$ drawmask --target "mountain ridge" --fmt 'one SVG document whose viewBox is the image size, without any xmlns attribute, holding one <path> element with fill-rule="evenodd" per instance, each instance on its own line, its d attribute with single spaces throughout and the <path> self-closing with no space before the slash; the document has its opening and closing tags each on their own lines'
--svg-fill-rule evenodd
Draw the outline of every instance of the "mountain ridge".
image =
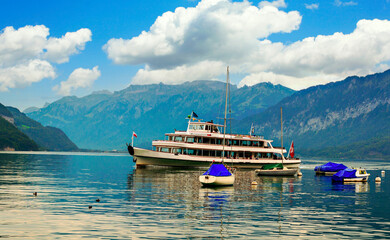
<svg viewBox="0 0 390 240">
<path fill-rule="evenodd" d="M 152 140 L 164 137 L 164 132 L 171 132 L 174 128 L 181 129 L 187 128 L 185 117 L 194 110 L 203 119 L 208 120 L 215 119 L 223 114 L 223 104 L 225 100 L 225 83 L 217 81 L 195 81 L 187 84 L 173 85 L 158 84 L 142 85 L 131 85 L 121 91 L 116 91 L 110 95 L 97 95 L 92 94 L 81 98 L 73 97 L 63 98 L 38 111 L 32 112 L 28 116 L 47 125 L 59 127 L 78 145 L 83 148 L 111 150 L 116 149 L 124 149 L 124 143 L 130 139 L 132 131 L 137 132 L 141 139 L 136 139 L 141 146 L 149 147 Z M 280 85 L 276 86 L 268 83 L 261 83 L 251 87 L 239 88 L 230 84 L 232 105 L 236 106 L 232 112 L 232 117 L 241 118 L 264 110 L 295 91 Z"/>
<path fill-rule="evenodd" d="M 263 134 L 280 142 L 280 107 L 283 108 L 284 132 L 285 140 L 290 141 L 294 139 L 297 149 L 315 149 L 320 150 L 321 148 L 332 147 L 343 145 L 347 146 L 363 139 L 369 139 L 389 135 L 390 123 L 390 114 L 389 116 L 390 102 L 389 86 L 390 80 L 390 70 L 381 73 L 377 73 L 363 77 L 351 76 L 342 81 L 311 87 L 295 93 L 287 97 L 274 106 L 270 107 L 262 113 L 264 115 L 257 114 L 248 117 L 239 122 L 240 125 L 250 124 L 255 121 L 256 133 Z M 243 129 L 236 129 L 239 131 Z"/>
</svg>

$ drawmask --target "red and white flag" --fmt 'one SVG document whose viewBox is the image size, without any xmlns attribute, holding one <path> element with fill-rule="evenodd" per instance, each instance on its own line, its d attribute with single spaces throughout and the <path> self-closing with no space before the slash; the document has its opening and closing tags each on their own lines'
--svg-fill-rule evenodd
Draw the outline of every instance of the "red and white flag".
<svg viewBox="0 0 390 240">
<path fill-rule="evenodd" d="M 133 136 L 137 138 L 137 134 L 133 131 Z"/>
<path fill-rule="evenodd" d="M 290 157 L 293 158 L 294 158 L 295 153 L 294 152 L 294 145 L 293 141 L 292 141 L 289 152 Z"/>
</svg>

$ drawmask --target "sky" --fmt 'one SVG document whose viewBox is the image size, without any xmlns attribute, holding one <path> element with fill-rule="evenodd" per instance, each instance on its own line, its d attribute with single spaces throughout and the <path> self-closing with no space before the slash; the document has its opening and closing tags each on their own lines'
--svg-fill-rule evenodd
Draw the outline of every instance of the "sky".
<svg viewBox="0 0 390 240">
<path fill-rule="evenodd" d="M 252 1 L 206 0 L 133 1 L 125 0 L 107 1 L 91 0 L 65 1 L 43 1 L 2 0 L 0 10 L 0 103 L 23 110 L 29 107 L 42 107 L 63 97 L 74 95 L 80 97 L 102 90 L 119 91 L 132 84 L 151 84 L 155 83 L 176 84 L 197 80 L 224 80 L 229 65 L 231 82 L 241 87 L 266 82 L 283 85 L 296 90 L 340 80 L 352 75 L 362 76 L 390 69 L 390 0 L 300 0 Z"/>
</svg>

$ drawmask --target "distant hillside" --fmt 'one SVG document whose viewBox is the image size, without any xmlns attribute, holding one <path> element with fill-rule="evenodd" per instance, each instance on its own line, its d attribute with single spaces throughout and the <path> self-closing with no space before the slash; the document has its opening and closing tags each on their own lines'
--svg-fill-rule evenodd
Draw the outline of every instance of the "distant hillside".
<svg viewBox="0 0 390 240">
<path fill-rule="evenodd" d="M 389 148 L 390 140 L 390 136 L 384 136 L 380 137 L 377 137 L 366 140 L 359 141 L 352 144 L 333 147 L 327 147 L 320 149 L 302 149 L 300 152 L 301 155 L 307 156 L 322 157 L 338 159 L 389 159 L 390 153 L 390 146 Z"/>
<path fill-rule="evenodd" d="M 242 126 L 236 131 L 243 131 L 254 122 L 256 133 L 280 142 L 280 107 L 283 107 L 284 140 L 289 143 L 293 138 L 298 154 L 300 149 L 305 155 L 316 156 L 340 156 L 346 151 L 353 151 L 353 156 L 360 156 L 364 158 L 371 156 L 367 151 L 374 148 L 375 156 L 385 156 L 390 157 L 385 149 L 381 149 L 372 144 L 378 139 L 385 148 L 390 145 L 389 139 L 390 133 L 390 69 L 388 71 L 363 77 L 349 77 L 342 81 L 313 87 L 297 92 L 261 113 L 250 116 L 238 122 L 234 126 Z M 366 147 L 362 148 L 360 143 L 367 143 Z M 342 154 L 335 154 L 338 150 Z"/>
<path fill-rule="evenodd" d="M 21 113 L 18 109 L 11 107 L 7 107 L 7 108 L 14 118 L 15 124 L 17 127 L 19 129 L 33 140 L 42 147 L 48 150 L 57 151 L 77 151 L 78 147 L 66 136 L 64 132 L 57 128 L 51 127 L 50 126 L 44 127 L 38 122 L 29 118 L 23 113 Z"/>
<path fill-rule="evenodd" d="M 39 150 L 38 145 L 26 135 L 16 128 L 13 124 L 6 120 L 2 117 L 0 117 L 0 150 L 5 150 L 28 151 L 34 151 Z M 0 115 L 5 116 L 11 118 L 12 114 L 0 103 Z"/>
<path fill-rule="evenodd" d="M 65 97 L 37 111 L 31 112 L 28 116 L 44 124 L 60 128 L 79 146 L 83 148 L 109 150 L 116 149 L 125 149 L 125 142 L 130 142 L 132 130 L 137 133 L 136 146 L 151 147 L 151 140 L 163 138 L 165 133 L 174 131 L 175 128 L 185 130 L 187 121 L 185 117 L 193 110 L 204 120 L 217 120 L 217 117 L 223 117 L 225 86 L 224 82 L 210 81 L 195 81 L 177 85 L 154 84 L 150 85 L 132 85 L 125 89 L 114 93 L 104 92 L 95 93 L 82 98 L 72 97 Z M 273 85 L 269 83 L 263 83 L 250 87 L 238 88 L 232 84 L 231 92 L 232 118 L 241 119 L 255 113 L 260 113 L 268 107 L 273 105 L 285 97 L 295 93 L 291 89 L 278 85 Z"/>
</svg>

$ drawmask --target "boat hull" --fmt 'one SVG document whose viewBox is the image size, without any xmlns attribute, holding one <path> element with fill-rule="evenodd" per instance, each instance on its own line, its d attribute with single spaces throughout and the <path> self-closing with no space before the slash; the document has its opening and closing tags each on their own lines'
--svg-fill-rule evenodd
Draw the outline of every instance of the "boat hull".
<svg viewBox="0 0 390 240">
<path fill-rule="evenodd" d="M 353 178 L 345 178 L 344 177 L 343 182 L 367 182 L 368 180 L 369 175 L 365 176 L 364 176 Z"/>
<path fill-rule="evenodd" d="M 187 155 L 177 155 L 170 153 L 157 152 L 150 150 L 138 148 L 134 148 L 134 154 L 133 156 L 136 163 L 137 168 L 141 168 L 149 166 L 163 166 L 176 167 L 199 168 L 208 168 L 212 162 L 220 162 L 222 158 L 212 157 L 195 156 Z M 231 165 L 236 168 L 241 168 L 256 169 L 261 168 L 264 164 L 278 163 L 282 163 L 282 159 L 261 159 L 257 160 L 253 159 L 224 159 L 225 164 Z M 294 168 L 298 169 L 302 160 L 296 159 L 293 160 L 284 160 L 283 165 L 289 168 Z"/>
<path fill-rule="evenodd" d="M 319 175 L 332 176 L 338 172 L 332 172 L 320 171 L 316 171 L 316 174 Z"/>
<path fill-rule="evenodd" d="M 256 169 L 255 172 L 258 176 L 293 176 L 297 174 L 298 170 L 299 169 L 279 169 L 273 170 L 275 169 L 269 170 Z"/>
<path fill-rule="evenodd" d="M 203 175 L 199 176 L 199 180 L 202 184 L 204 186 L 230 186 L 234 184 L 234 182 L 235 178 L 233 174 L 230 176 L 221 176 Z"/>
</svg>

